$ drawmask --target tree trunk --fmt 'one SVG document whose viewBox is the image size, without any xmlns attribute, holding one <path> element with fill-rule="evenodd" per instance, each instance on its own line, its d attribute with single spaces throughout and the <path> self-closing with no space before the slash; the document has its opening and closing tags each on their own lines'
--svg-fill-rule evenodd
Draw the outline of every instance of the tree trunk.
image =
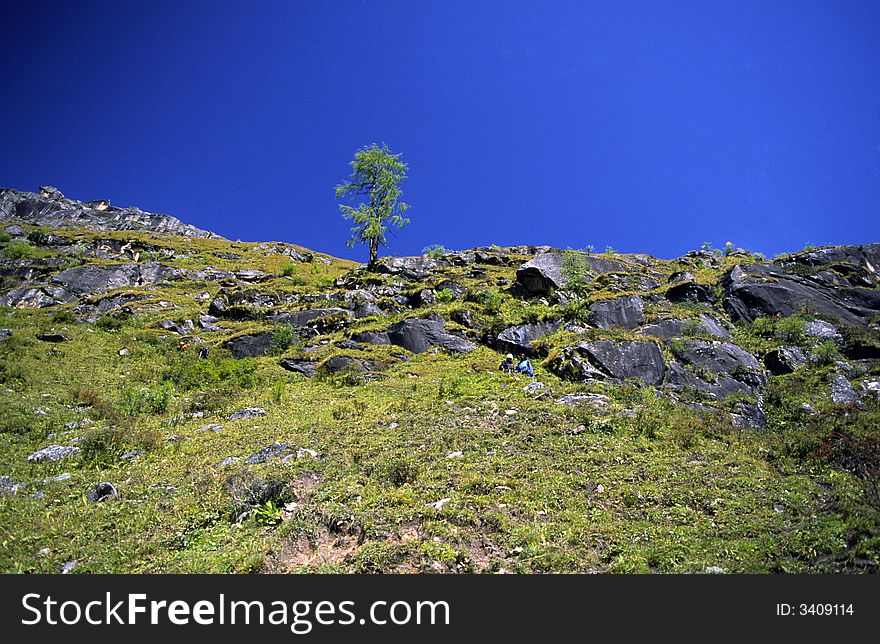
<svg viewBox="0 0 880 644">
<path fill-rule="evenodd" d="M 368 267 L 371 271 L 375 266 L 377 261 L 378 253 L 378 239 L 369 239 L 369 251 L 370 257 Z"/>
</svg>

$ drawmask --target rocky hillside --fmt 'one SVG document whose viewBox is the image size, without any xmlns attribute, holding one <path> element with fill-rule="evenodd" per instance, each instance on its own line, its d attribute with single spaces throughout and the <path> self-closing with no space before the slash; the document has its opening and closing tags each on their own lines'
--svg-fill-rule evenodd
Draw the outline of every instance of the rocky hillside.
<svg viewBox="0 0 880 644">
<path fill-rule="evenodd" d="M 770 261 L 742 249 L 692 251 L 671 261 L 644 255 L 594 254 L 530 246 L 430 252 L 423 257 L 383 258 L 375 270 L 288 244 L 231 242 L 167 216 L 66 199 L 50 187 L 38 194 L 0 188 L 0 375 L 4 411 L 0 435 L 0 504 L 5 534 L 0 570 L 10 572 L 277 571 L 680 572 L 877 571 L 880 519 L 880 244 L 803 250 Z M 500 373 L 497 366 L 506 352 L 531 358 L 537 377 Z"/>
</svg>

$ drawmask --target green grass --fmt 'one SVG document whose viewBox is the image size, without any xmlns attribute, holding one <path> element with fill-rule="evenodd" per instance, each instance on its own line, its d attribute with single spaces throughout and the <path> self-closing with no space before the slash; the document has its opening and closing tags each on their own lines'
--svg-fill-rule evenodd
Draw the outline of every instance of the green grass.
<svg viewBox="0 0 880 644">
<path fill-rule="evenodd" d="M 333 345 L 357 330 L 380 329 L 395 321 L 427 312 L 405 309 L 309 340 L 320 348 L 306 355 L 290 329 L 276 329 L 275 355 L 235 360 L 221 346 L 232 336 L 266 328 L 264 322 L 221 322 L 224 332 L 201 335 L 210 349 L 207 361 L 177 349 L 178 336 L 154 327 L 161 319 L 192 319 L 202 308 L 192 294 L 218 288 L 214 282 L 183 281 L 151 288 L 128 289 L 154 298 L 134 304 L 131 318 L 90 325 L 54 308 L 38 311 L 0 309 L 0 326 L 14 333 L 0 344 L 0 473 L 28 485 L 15 495 L 0 495 L 0 572 L 56 573 L 67 561 L 78 561 L 75 572 L 147 573 L 344 572 L 521 572 L 698 573 L 713 565 L 730 572 L 823 572 L 875 570 L 880 552 L 877 512 L 867 500 L 863 477 L 845 460 L 863 456 L 880 420 L 876 406 L 844 416 L 826 400 L 831 357 L 814 368 L 771 379 L 765 403 L 770 427 L 762 432 L 735 428 L 723 408 L 700 414 L 644 386 L 590 386 L 612 398 L 606 409 L 568 408 L 554 398 L 589 388 L 558 379 L 537 359 L 538 377 L 553 394 L 536 400 L 522 389 L 531 379 L 498 373 L 499 354 L 483 346 L 467 356 L 430 352 L 401 359 L 398 347 L 374 346 L 345 354 L 384 365 L 380 379 L 366 382 L 356 376 L 307 379 L 278 367 L 279 354 L 322 360 L 341 352 Z M 296 295 L 337 290 L 331 283 L 354 265 L 345 262 L 292 264 L 269 245 L 159 237 L 137 232 L 124 234 L 184 256 L 170 265 L 259 268 L 275 276 L 257 288 Z M 487 266 L 484 276 L 466 277 L 467 268 L 446 268 L 425 287 L 453 278 L 474 293 L 469 304 L 488 328 L 561 316 L 561 308 L 513 298 L 497 281 L 513 279 L 514 266 Z M 756 349 L 799 338 L 796 323 L 740 327 L 736 340 Z M 626 330 L 589 330 L 585 335 L 562 331 L 540 341 L 550 358 L 564 345 L 582 338 L 637 338 Z M 28 454 L 51 443 L 67 444 L 77 438 L 80 455 L 58 463 L 28 463 Z M 294 446 L 268 464 L 244 465 L 244 458 L 275 441 Z M 114 482 L 120 497 L 96 504 L 86 501 L 87 490 L 100 481 Z M 648 313 L 692 317 L 710 308 L 659 304 Z M 719 269 L 691 269 L 707 284 L 739 260 L 721 257 Z M 264 407 L 267 416 L 228 421 L 230 412 L 249 406 Z M 71 341 L 53 346 L 35 339 L 36 333 L 61 330 Z M 662 277 L 682 266 L 654 259 L 653 270 Z M 446 314 L 464 305 L 442 298 L 431 310 Z M 63 232 L 80 242 L 120 234 Z M 589 302 L 609 295 L 602 284 L 582 296 Z M 398 277 L 376 274 L 368 278 L 389 285 Z M 216 257 L 226 251 L 240 254 L 241 261 Z M 223 425 L 220 432 L 198 430 L 210 424 Z M 615 255 L 615 259 L 636 265 L 631 256 Z M 138 458 L 119 460 L 133 450 Z M 67 480 L 47 481 L 66 472 Z"/>
</svg>

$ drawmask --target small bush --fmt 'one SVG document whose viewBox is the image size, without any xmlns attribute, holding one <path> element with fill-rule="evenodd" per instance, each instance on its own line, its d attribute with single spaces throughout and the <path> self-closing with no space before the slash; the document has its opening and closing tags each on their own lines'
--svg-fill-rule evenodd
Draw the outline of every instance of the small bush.
<svg viewBox="0 0 880 644">
<path fill-rule="evenodd" d="M 497 313 L 503 304 L 504 299 L 501 294 L 496 291 L 485 290 L 478 293 L 476 297 L 477 302 L 483 306 L 487 313 Z"/>
<path fill-rule="evenodd" d="M 704 333 L 704 329 L 702 323 L 696 319 L 688 319 L 683 323 L 681 331 L 682 335 L 687 336 L 697 336 Z"/>
<path fill-rule="evenodd" d="M 26 242 L 8 242 L 4 248 L 4 254 L 11 259 L 18 260 L 24 260 L 35 259 L 39 257 L 40 253 Z"/>
<path fill-rule="evenodd" d="M 392 486 L 397 487 L 403 486 L 407 483 L 414 483 L 418 477 L 419 470 L 417 464 L 408 460 L 397 458 L 399 459 L 393 459 L 387 463 L 384 469 L 384 477 Z"/>
<path fill-rule="evenodd" d="M 831 340 L 827 340 L 817 347 L 812 353 L 812 358 L 815 363 L 819 365 L 829 365 L 841 359 L 842 356 L 835 342 Z"/>
<path fill-rule="evenodd" d="M 437 292 L 436 297 L 437 301 L 444 303 L 449 303 L 455 301 L 455 295 L 451 290 L 445 289 Z"/>
<path fill-rule="evenodd" d="M 169 386 L 158 386 L 137 388 L 133 387 L 127 387 L 121 392 L 118 405 L 122 412 L 128 416 L 136 416 L 142 414 L 159 415 L 166 412 L 171 398 L 171 391 Z"/>
<path fill-rule="evenodd" d="M 281 268 L 281 275 L 285 277 L 293 277 L 296 273 L 296 265 L 291 262 L 286 262 Z"/>
<path fill-rule="evenodd" d="M 76 317 L 71 310 L 59 310 L 52 315 L 52 322 L 59 324 L 72 324 L 78 321 Z"/>
<path fill-rule="evenodd" d="M 442 257 L 449 252 L 445 247 L 439 244 L 433 244 L 435 245 L 428 246 L 423 249 L 423 255 L 428 257 L 437 258 Z"/>
<path fill-rule="evenodd" d="M 789 316 L 780 319 L 776 322 L 774 334 L 777 339 L 795 344 L 803 344 L 806 338 L 805 331 L 805 323 L 803 319 L 795 316 Z"/>
<path fill-rule="evenodd" d="M 273 352 L 277 353 L 281 353 L 294 344 L 300 339 L 299 329 L 294 326 L 289 324 L 278 326 L 272 333 L 272 342 Z"/>
</svg>

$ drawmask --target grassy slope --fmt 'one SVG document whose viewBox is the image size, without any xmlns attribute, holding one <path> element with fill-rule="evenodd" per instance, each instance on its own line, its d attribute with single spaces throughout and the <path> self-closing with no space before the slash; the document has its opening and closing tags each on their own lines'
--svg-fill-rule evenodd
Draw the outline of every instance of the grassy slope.
<svg viewBox="0 0 880 644">
<path fill-rule="evenodd" d="M 0 327 L 13 329 L 13 337 L 0 343 L 2 430 L 0 434 L 0 473 L 29 485 L 16 495 L 0 495 L 0 570 L 8 572 L 56 572 L 68 561 L 77 560 L 76 572 L 412 571 L 699 572 L 712 565 L 731 572 L 810 571 L 870 568 L 878 560 L 877 515 L 866 504 L 856 477 L 808 454 L 826 439 L 832 422 L 860 423 L 864 432 L 876 431 L 877 408 L 843 419 L 821 394 L 824 370 L 773 379 L 768 432 L 735 429 L 724 412 L 702 416 L 634 385 L 603 389 L 614 401 L 609 409 L 568 408 L 553 399 L 584 387 L 559 380 L 538 363 L 538 377 L 554 394 L 539 400 L 523 391 L 529 379 L 497 373 L 498 354 L 484 347 L 463 357 L 434 351 L 394 362 L 396 348 L 376 347 L 344 353 L 390 363 L 383 379 L 365 383 L 349 377 L 307 379 L 280 369 L 277 355 L 234 362 L 220 347 L 221 340 L 266 324 L 221 322 L 228 332 L 202 335 L 212 348 L 208 362 L 177 350 L 177 336 L 153 327 L 158 320 L 192 318 L 200 308 L 193 294 L 219 289 L 216 283 L 180 282 L 143 290 L 156 299 L 136 306 L 140 313 L 117 329 L 85 324 L 52 310 L 0 310 Z M 252 244 L 151 237 L 142 233 L 82 233 L 83 238 L 138 238 L 185 252 L 189 257 L 168 263 L 180 267 L 256 268 L 278 275 L 289 260 Z M 335 259 L 330 263 L 296 264 L 292 277 L 277 277 L 256 289 L 300 294 L 334 290 L 331 282 L 354 265 Z M 562 313 L 560 309 L 498 295 L 467 306 L 494 327 Z M 227 456 L 245 457 L 277 440 L 321 454 L 251 466 L 219 464 Z M 489 267 L 485 278 L 463 279 L 464 269 L 448 269 L 428 282 L 453 277 L 473 290 L 499 293 L 497 279 L 513 279 L 514 267 Z M 35 449 L 81 436 L 82 455 L 59 463 L 28 464 L 26 457 Z M 88 503 L 84 494 L 98 481 L 113 481 L 121 496 L 100 504 Z M 282 486 L 256 499 L 258 508 L 244 517 L 241 498 L 263 481 Z M 226 415 L 247 405 L 266 408 L 266 417 L 227 422 Z M 54 346 L 34 339 L 36 332 L 61 330 L 71 341 Z M 354 329 L 380 328 L 413 312 L 359 321 Z M 809 399 L 820 413 L 809 420 L 794 410 Z M 655 259 L 650 269 L 664 275 L 682 267 Z M 120 461 L 118 456 L 134 448 L 145 452 L 140 459 Z M 466 305 L 449 301 L 431 308 L 444 313 Z M 567 338 L 562 334 L 545 341 L 550 354 Z M 699 309 L 666 305 L 670 312 L 693 316 Z M 95 422 L 69 431 L 64 424 L 85 418 Z M 740 341 L 762 343 L 761 337 L 743 329 Z M 218 260 L 214 252 L 243 254 L 242 260 Z M 220 433 L 195 431 L 211 422 L 224 426 Z M 721 270 L 699 273 L 699 280 L 711 284 Z M 323 357 L 340 352 L 329 345 L 312 355 Z M 72 476 L 61 482 L 41 482 L 64 472 Z M 612 294 L 595 288 L 589 300 Z M 302 347 L 293 346 L 286 355 L 302 356 Z M 438 510 L 426 504 L 449 498 Z M 627 333 L 590 331 L 593 336 Z"/>
</svg>

